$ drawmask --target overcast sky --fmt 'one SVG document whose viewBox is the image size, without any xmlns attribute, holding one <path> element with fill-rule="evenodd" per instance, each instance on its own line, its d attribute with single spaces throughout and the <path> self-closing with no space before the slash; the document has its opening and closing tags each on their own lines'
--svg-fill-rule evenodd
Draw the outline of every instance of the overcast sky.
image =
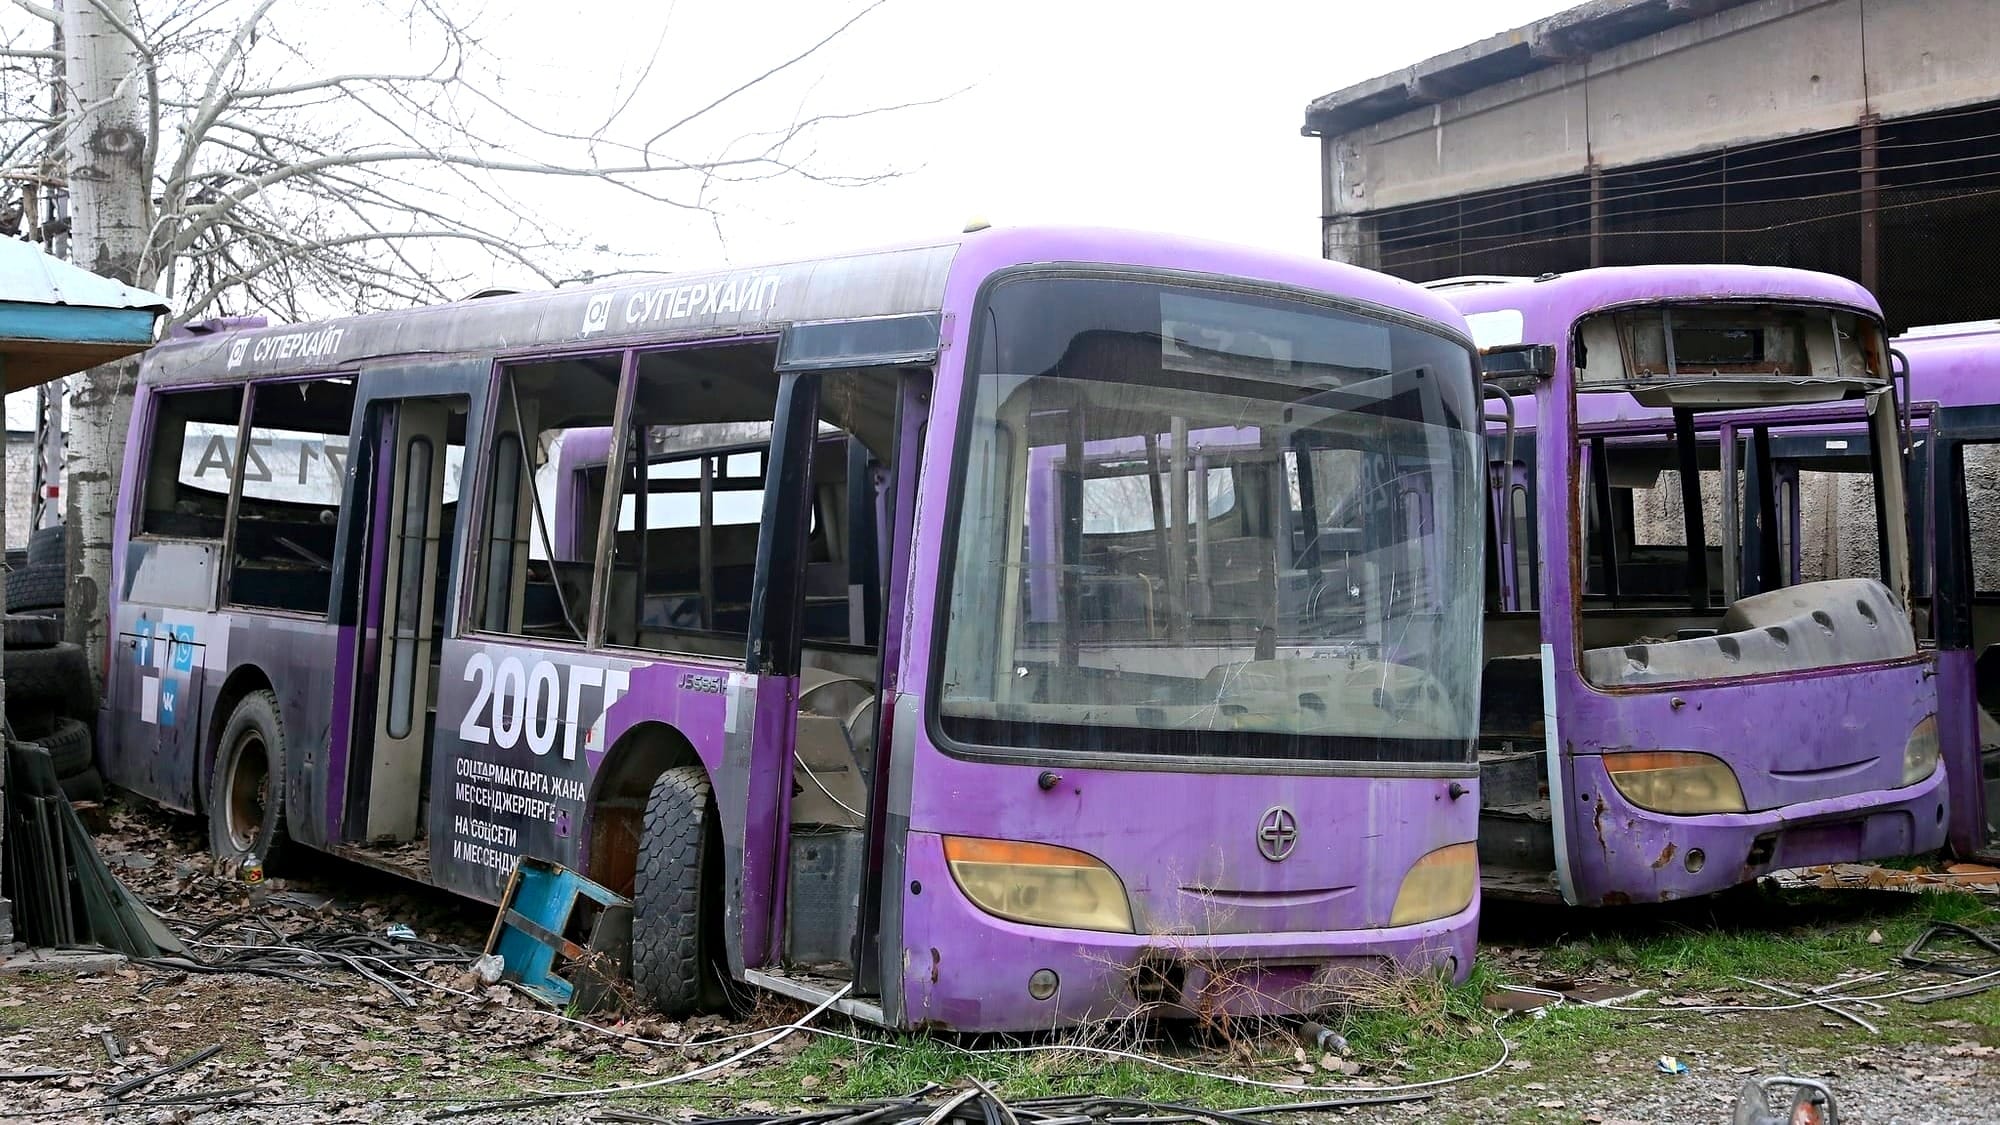
<svg viewBox="0 0 2000 1125">
<path fill-rule="evenodd" d="M 825 173 L 895 175 L 864 187 L 831 187 L 796 178 L 712 188 L 713 216 L 692 214 L 613 192 L 576 190 L 574 181 L 523 188 L 519 195 L 564 229 L 611 250 L 602 268 L 686 269 L 780 259 L 958 231 L 975 216 L 997 225 L 1060 222 L 1168 230 L 1316 255 L 1318 251 L 1318 144 L 1299 133 L 1309 99 L 1561 10 L 1559 0 L 1230 0 L 1021 0 L 992 4 L 928 0 L 887 0 L 825 50 L 677 135 L 676 156 L 697 157 L 726 150 L 740 134 L 781 126 L 798 114 L 842 113 L 942 97 L 942 103 L 843 122 L 815 132 L 808 166 Z M 592 0 L 581 19 L 537 0 L 468 0 L 450 7 L 482 11 L 476 30 L 503 72 L 496 95 L 521 116 L 552 126 L 592 124 L 637 86 L 623 122 L 628 134 L 677 117 L 816 41 L 864 5 L 856 0 L 769 0 L 756 4 Z M 316 28 L 299 43 L 301 69 L 339 67 L 395 52 L 375 30 L 330 28 L 329 0 L 288 0 L 277 9 Z M 7 402 L 10 429 L 29 418 L 19 394 Z M 532 279 L 502 274 L 486 281 L 529 286 Z"/>
<path fill-rule="evenodd" d="M 667 268 L 777 258 L 959 230 L 973 216 L 998 224 L 1073 222 L 1173 230 L 1317 255 L 1318 144 L 1299 134 L 1309 99 L 1563 9 L 1558 0 L 1231 0 L 1014 0 L 996 5 L 926 0 L 891 0 L 858 23 L 792 80 L 715 118 L 716 132 L 690 138 L 698 149 L 728 132 L 777 125 L 800 104 L 810 112 L 840 112 L 952 94 L 944 103 L 849 123 L 819 132 L 814 165 L 830 172 L 898 172 L 891 182 L 836 190 L 794 180 L 722 192 L 722 243 L 702 224 L 620 205 L 593 229 L 658 254 Z M 486 24 L 489 48 L 536 61 L 515 87 L 525 103 L 558 106 L 588 81 L 608 90 L 661 44 L 646 96 L 679 105 L 688 91 L 722 88 L 815 39 L 861 5 L 823 0 L 773 0 L 753 5 L 599 1 L 606 18 L 587 24 L 555 24 L 541 18 Z M 613 65 L 606 46 L 624 51 Z"/>
</svg>

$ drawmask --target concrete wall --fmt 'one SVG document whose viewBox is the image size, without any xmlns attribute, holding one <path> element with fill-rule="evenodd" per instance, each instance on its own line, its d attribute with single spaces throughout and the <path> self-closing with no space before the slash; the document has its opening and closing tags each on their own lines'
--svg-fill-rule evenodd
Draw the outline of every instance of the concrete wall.
<svg viewBox="0 0 2000 1125">
<path fill-rule="evenodd" d="M 32 439 L 28 437 L 9 435 L 6 444 L 5 463 L 6 509 L 5 544 L 8 549 L 25 547 L 29 533 L 30 509 L 33 484 L 34 450 Z"/>
<path fill-rule="evenodd" d="M 1867 116 L 1890 118 L 1988 101 L 2000 95 L 2000 3 L 1995 0 L 1757 0 L 1672 29 L 1407 112 L 1351 132 L 1322 138 L 1323 209 L 1326 256 L 1372 266 L 1371 250 L 1354 217 L 1368 212 L 1680 156 L 1712 149 L 1851 126 Z"/>
<path fill-rule="evenodd" d="M 1858 473 L 1801 472 L 1799 485 L 1801 497 L 1799 539 L 1800 581 L 1814 581 L 1851 577 L 1882 577 L 1872 477 Z M 1654 488 L 1634 491 L 1634 540 L 1640 544 L 1685 545 L 1686 539 L 1677 471 L 1661 471 Z M 1703 521 L 1708 547 L 1720 547 L 1723 528 L 1721 474 L 1713 470 L 1701 472 Z M 2000 455 L 1985 461 L 1983 484 L 1990 500 L 2000 500 Z M 1979 546 L 1982 552 L 1991 556 L 1982 575 L 2000 579 L 2000 536 L 1993 536 Z M 1988 503 L 1986 511 L 2000 516 L 2000 503 Z M 1711 574 L 1711 580 L 1719 585 L 1722 576 Z M 1973 465 L 1968 461 L 1968 475 L 1973 475 Z M 1979 485 L 1974 485 L 1977 506 Z"/>
<path fill-rule="evenodd" d="M 1974 585 L 1975 591 L 1988 592 L 2000 591 L 2000 445 L 1969 445 L 1964 448 L 1963 465 L 1966 486 Z"/>
</svg>

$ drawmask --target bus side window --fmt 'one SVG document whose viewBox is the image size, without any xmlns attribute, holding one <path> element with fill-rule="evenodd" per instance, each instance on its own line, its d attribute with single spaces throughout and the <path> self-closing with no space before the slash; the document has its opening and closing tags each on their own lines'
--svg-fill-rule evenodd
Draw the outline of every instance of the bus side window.
<svg viewBox="0 0 2000 1125">
<path fill-rule="evenodd" d="M 221 540 L 236 463 L 242 387 L 167 393 L 156 396 L 153 428 L 147 456 L 138 531 L 143 535 L 180 539 Z"/>
<path fill-rule="evenodd" d="M 1864 463 L 1851 468 L 1820 469 L 1807 462 L 1796 472 L 1799 521 L 1799 583 L 1854 577 L 1884 578 L 1880 545 L 1877 530 L 1877 508 L 1874 481 Z"/>
<path fill-rule="evenodd" d="M 606 489 L 602 462 L 578 473 L 572 488 L 613 492 L 617 503 L 604 636 L 610 645 L 740 658 L 745 651 L 759 542 L 764 529 L 769 451 L 779 386 L 773 341 L 753 341 L 643 353 L 638 358 L 630 429 L 621 439 L 624 478 Z M 872 475 L 888 457 L 898 382 L 879 372 L 829 372 L 818 375 L 821 417 L 813 457 L 809 535 L 804 559 L 804 639 L 818 646 L 862 644 L 870 634 L 864 615 L 869 596 L 850 568 L 851 538 L 873 536 L 873 507 L 880 497 L 869 487 L 849 489 L 851 455 Z M 846 433 L 857 430 L 866 456 L 852 455 Z"/>
<path fill-rule="evenodd" d="M 572 488 L 578 464 L 604 460 L 617 401 L 621 357 L 615 353 L 512 366 L 502 370 L 493 417 L 478 574 L 474 576 L 475 607 L 471 618 L 480 631 L 580 642 L 586 638 L 593 595 L 598 519 L 605 498 L 603 488 Z"/>
<path fill-rule="evenodd" d="M 1675 467 L 1673 448 L 1670 443 L 1660 450 L 1610 450 L 1608 466 L 1620 598 L 1685 600 L 1689 595 L 1687 573 L 1689 549 L 1679 470 Z M 1701 469 L 1698 480 L 1702 499 L 1700 516 L 1711 599 L 1718 599 L 1722 593 L 1722 478 L 1717 470 Z M 1596 538 L 1597 497 L 1591 492 L 1589 549 L 1592 553 L 1587 594 L 1609 595 L 1607 573 Z"/>
<path fill-rule="evenodd" d="M 617 504 L 605 638 L 612 645 L 740 658 L 745 650 L 753 577 L 764 512 L 768 450 L 777 398 L 776 352 L 769 340 L 645 353 L 638 360 L 631 429 L 624 435 L 624 478 L 610 488 Z M 594 487 L 603 488 L 604 465 L 596 466 Z"/>
<path fill-rule="evenodd" d="M 234 605 L 325 614 L 329 605 L 331 575 L 349 445 L 348 429 L 355 397 L 351 376 L 296 382 L 258 384 L 252 391 L 249 445 L 233 532 L 233 555 L 225 600 Z"/>
</svg>

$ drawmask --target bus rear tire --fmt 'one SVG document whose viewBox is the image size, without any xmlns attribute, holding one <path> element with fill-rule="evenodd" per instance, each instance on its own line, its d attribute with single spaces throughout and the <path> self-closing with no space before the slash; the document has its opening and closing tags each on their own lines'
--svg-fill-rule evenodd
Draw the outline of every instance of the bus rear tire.
<svg viewBox="0 0 2000 1125">
<path fill-rule="evenodd" d="M 641 996 L 663 1013 L 674 1017 L 728 1004 L 731 998 L 722 961 L 720 901 L 721 839 L 710 784 L 701 766 L 668 769 L 653 785 L 645 809 L 634 888 L 632 976 Z"/>
<path fill-rule="evenodd" d="M 251 854 L 257 855 L 267 871 L 281 861 L 289 843 L 284 806 L 287 749 L 283 722 L 275 694 L 268 689 L 247 694 L 231 714 L 220 738 L 208 794 L 208 819 L 212 857 L 231 865 Z"/>
</svg>

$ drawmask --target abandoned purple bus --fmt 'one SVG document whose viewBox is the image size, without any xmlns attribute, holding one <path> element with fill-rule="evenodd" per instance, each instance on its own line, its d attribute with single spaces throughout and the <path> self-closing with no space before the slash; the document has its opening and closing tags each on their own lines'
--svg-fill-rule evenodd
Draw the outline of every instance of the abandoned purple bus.
<svg viewBox="0 0 2000 1125">
<path fill-rule="evenodd" d="M 1914 854 L 1938 847 L 1947 829 L 1947 775 L 1940 770 L 1935 656 L 1920 649 L 1910 615 L 1904 436 L 1879 309 L 1865 290 L 1832 276 L 1775 268 L 1703 266 L 1594 269 L 1529 281 L 1434 284 L 1467 318 L 1485 353 L 1485 373 L 1515 395 L 1519 415 L 1511 459 L 1491 439 L 1492 541 L 1481 726 L 1481 865 L 1486 888 L 1599 906 L 1718 892 L 1776 868 Z M 1841 455 L 1801 472 L 1793 446 L 1832 441 Z"/>
<path fill-rule="evenodd" d="M 163 343 L 147 359 L 134 409 L 117 530 L 104 767 L 114 782 L 175 808 L 206 813 L 219 856 L 317 848 L 493 902 L 522 856 L 562 864 L 634 901 L 630 966 L 641 993 L 669 1012 L 720 1002 L 739 981 L 893 1026 L 1014 1031 L 1130 1013 L 1294 1012 L 1322 1005 L 1357 971 L 1469 971 L 1475 940 L 1481 463 L 1477 357 L 1460 317 L 1438 296 L 1367 271 L 1165 237 L 1085 230 L 1013 230 L 787 265 L 475 301 L 301 326 L 216 325 Z M 1107 532 L 1089 517 L 1086 447 L 1152 450 L 1175 504 Z M 1184 504 L 1191 433 L 1249 431 L 1271 455 L 1226 466 L 1232 503 Z M 1424 559 L 1422 576 L 1335 574 L 1335 556 Z M 1102 608 L 1132 596 L 1163 607 L 1142 627 Z M 1054 614 L 1032 612 L 1039 564 L 1062 594 Z M 1063 451 L 1057 488 L 1030 489 L 1046 450 Z M 1167 549 L 1148 560 L 1113 551 L 1146 537 Z M 1042 527 L 1057 528 L 1053 558 L 1028 546 Z M 1194 546 L 1229 541 L 1227 569 Z"/>
<path fill-rule="evenodd" d="M 1913 328 L 1892 342 L 1894 352 L 1907 368 L 1916 479 L 1913 483 L 1913 539 L 1931 563 L 1929 590 L 1920 589 L 1917 605 L 1929 607 L 1929 626 L 1937 647 L 1940 749 L 1952 789 L 1950 846 L 1960 857 L 2000 861 L 2000 705 L 2000 537 L 2000 388 L 2000 320 Z"/>
</svg>

